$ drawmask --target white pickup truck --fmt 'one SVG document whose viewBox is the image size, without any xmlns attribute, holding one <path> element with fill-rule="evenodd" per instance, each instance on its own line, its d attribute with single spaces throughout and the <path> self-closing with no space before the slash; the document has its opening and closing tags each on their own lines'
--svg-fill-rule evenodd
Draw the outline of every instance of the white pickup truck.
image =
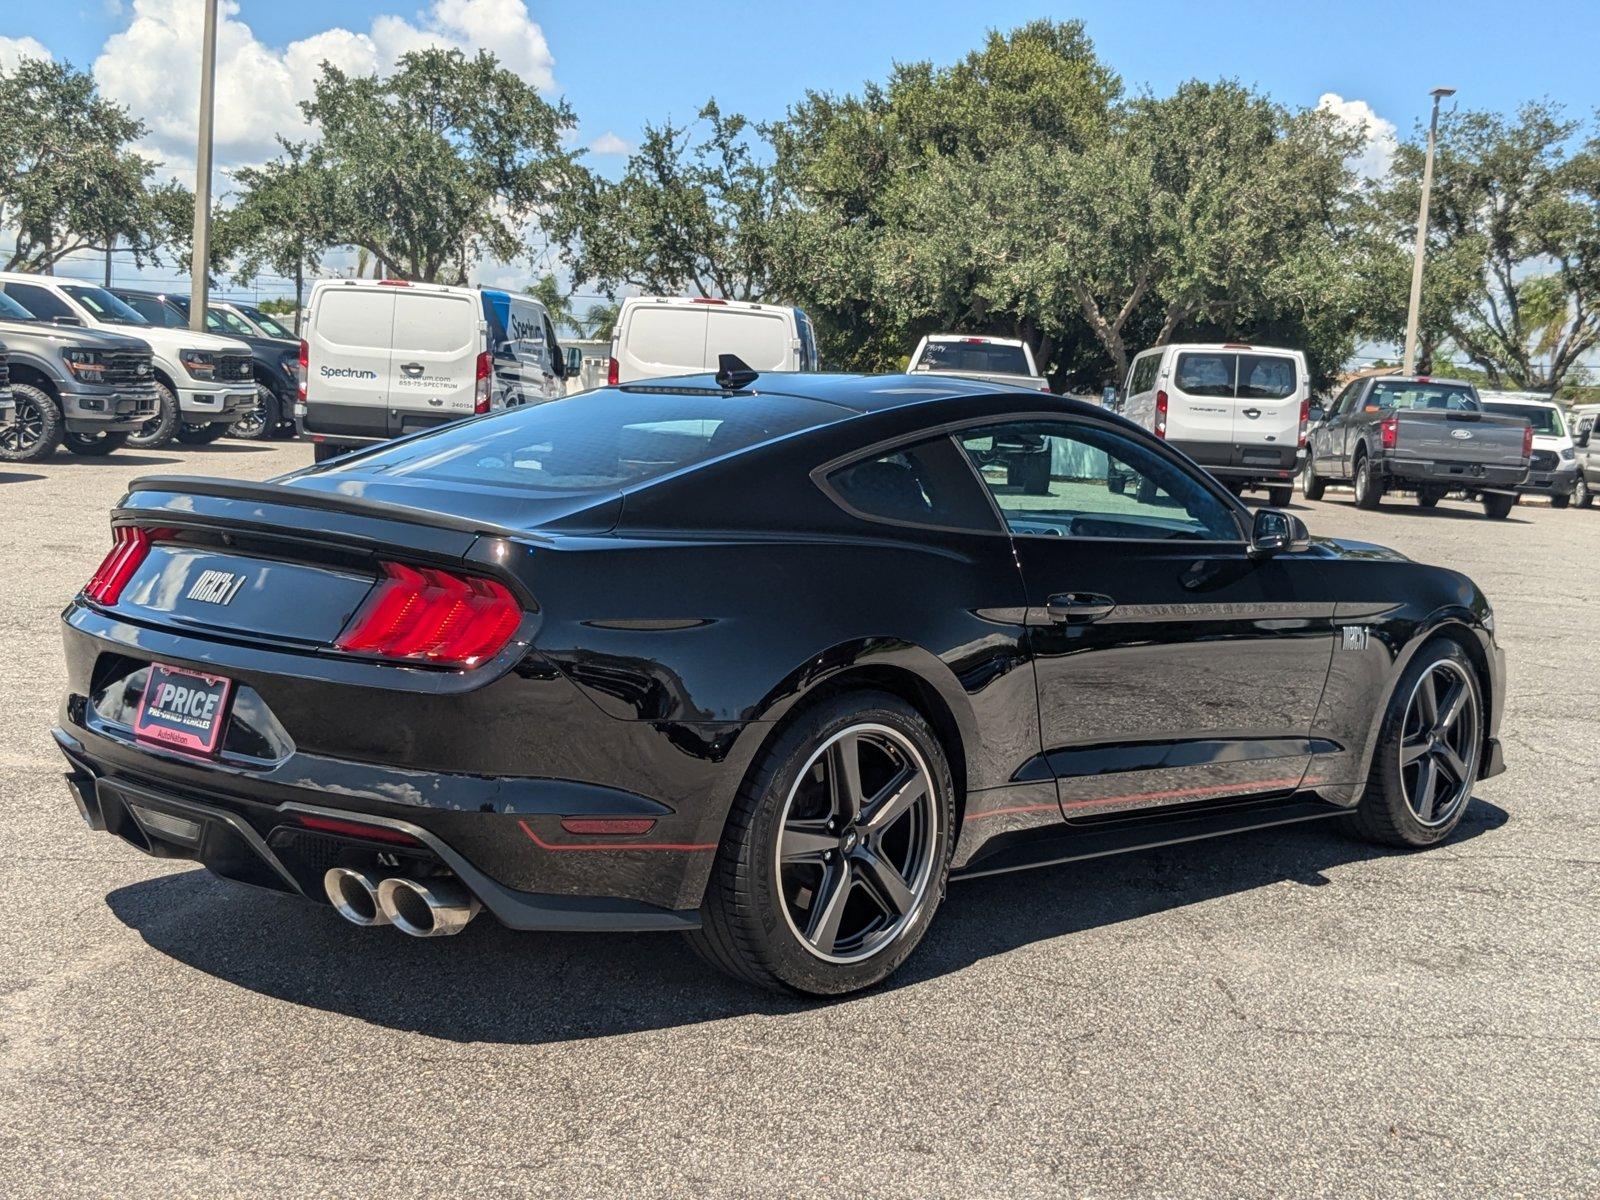
<svg viewBox="0 0 1600 1200">
<path fill-rule="evenodd" d="M 955 334 L 935 334 L 922 338 L 910 359 L 907 370 L 912 374 L 924 373 L 976 380 L 1035 391 L 1051 391 L 1048 382 L 1038 371 L 1030 347 L 1019 339 Z"/>
</svg>

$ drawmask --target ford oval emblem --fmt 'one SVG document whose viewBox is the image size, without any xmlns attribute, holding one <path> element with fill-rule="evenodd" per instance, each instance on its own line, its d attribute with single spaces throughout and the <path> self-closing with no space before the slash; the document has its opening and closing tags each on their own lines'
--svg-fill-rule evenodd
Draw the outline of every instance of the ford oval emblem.
<svg viewBox="0 0 1600 1200">
<path fill-rule="evenodd" d="M 1451 432 L 1451 436 L 1459 440 L 1468 440 L 1472 439 L 1474 435 L 1471 431 L 1463 429 L 1456 429 Z"/>
</svg>

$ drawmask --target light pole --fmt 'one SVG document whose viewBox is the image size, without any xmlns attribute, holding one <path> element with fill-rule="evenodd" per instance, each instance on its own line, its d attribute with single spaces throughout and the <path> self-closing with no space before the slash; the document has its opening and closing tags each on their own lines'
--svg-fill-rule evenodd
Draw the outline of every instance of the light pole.
<svg viewBox="0 0 1600 1200">
<path fill-rule="evenodd" d="M 1419 314 L 1428 227 L 1429 209 L 1440 102 L 1445 97 L 1455 94 L 1455 88 L 1439 87 L 1430 91 L 1433 99 L 1429 133 L 1426 150 L 1406 330 L 1402 374 L 1413 375 L 1416 365 Z"/>
<path fill-rule="evenodd" d="M 189 324 L 192 330 L 204 332 L 208 301 L 208 277 L 209 253 L 216 38 L 217 0 L 204 0 L 205 6 L 198 129 L 197 162 Z"/>
</svg>

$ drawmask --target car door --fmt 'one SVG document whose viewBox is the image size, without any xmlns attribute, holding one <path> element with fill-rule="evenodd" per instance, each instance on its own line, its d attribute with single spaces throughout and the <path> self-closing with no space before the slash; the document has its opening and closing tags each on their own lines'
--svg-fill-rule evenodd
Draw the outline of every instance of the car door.
<svg viewBox="0 0 1600 1200">
<path fill-rule="evenodd" d="M 1360 382 L 1353 382 L 1345 387 L 1338 395 L 1326 419 L 1316 432 L 1313 443 L 1313 453 L 1322 465 L 1321 474 L 1339 477 L 1347 475 L 1346 435 L 1348 430 L 1350 410 L 1356 393 L 1361 387 Z"/>
<path fill-rule="evenodd" d="M 1029 644 L 1038 690 L 1043 757 L 1055 776 L 1063 815 L 1068 820 L 1234 795 L 1292 790 L 1300 786 L 1313 750 L 1309 734 L 1333 650 L 1332 605 L 1316 598 L 1301 555 L 1251 559 L 1237 510 L 1204 475 L 1138 435 L 1087 418 L 1031 417 L 963 429 L 956 434 L 991 494 L 1011 534 L 1026 593 Z"/>
</svg>

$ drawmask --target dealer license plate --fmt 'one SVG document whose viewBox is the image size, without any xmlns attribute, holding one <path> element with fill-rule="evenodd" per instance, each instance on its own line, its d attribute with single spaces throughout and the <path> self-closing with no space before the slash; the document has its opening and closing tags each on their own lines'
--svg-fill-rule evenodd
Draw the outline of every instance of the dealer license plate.
<svg viewBox="0 0 1600 1200">
<path fill-rule="evenodd" d="M 223 730 L 232 681 L 226 678 L 199 673 L 161 664 L 152 664 L 148 680 L 136 714 L 134 732 L 138 740 L 200 754 L 215 754 Z"/>
</svg>

